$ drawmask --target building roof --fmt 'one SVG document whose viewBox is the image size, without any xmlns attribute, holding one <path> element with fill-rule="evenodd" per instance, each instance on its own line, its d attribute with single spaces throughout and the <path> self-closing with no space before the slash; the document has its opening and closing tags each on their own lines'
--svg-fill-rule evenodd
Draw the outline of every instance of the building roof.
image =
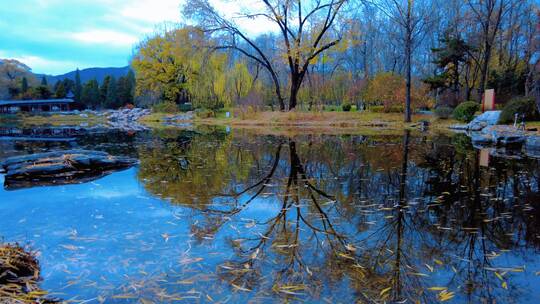
<svg viewBox="0 0 540 304">
<path fill-rule="evenodd" d="M 72 99 L 49 99 L 45 100 L 0 100 L 0 106 L 5 106 L 10 105 L 8 106 L 14 105 L 12 106 L 25 105 L 46 104 L 61 103 L 72 103 L 75 101 Z"/>
</svg>

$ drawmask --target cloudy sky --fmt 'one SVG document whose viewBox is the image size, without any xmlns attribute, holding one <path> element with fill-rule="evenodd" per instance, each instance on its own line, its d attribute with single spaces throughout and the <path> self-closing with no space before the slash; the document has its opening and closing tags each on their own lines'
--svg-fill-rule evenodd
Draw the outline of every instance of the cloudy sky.
<svg viewBox="0 0 540 304">
<path fill-rule="evenodd" d="M 99 67 L 117 67 L 127 65 L 134 46 L 139 40 L 165 24 L 182 22 L 180 12 L 181 0 L 4 0 L 8 3 L 0 4 L 0 58 L 11 58 L 18 59 L 32 68 L 34 73 L 61 74 L 78 68 Z M 222 10 L 228 10 L 225 14 L 233 14 L 231 10 L 236 6 L 222 2 L 227 0 L 212 0 Z M 253 2 L 249 0 L 242 3 Z M 257 26 L 251 28 L 261 28 Z"/>
</svg>

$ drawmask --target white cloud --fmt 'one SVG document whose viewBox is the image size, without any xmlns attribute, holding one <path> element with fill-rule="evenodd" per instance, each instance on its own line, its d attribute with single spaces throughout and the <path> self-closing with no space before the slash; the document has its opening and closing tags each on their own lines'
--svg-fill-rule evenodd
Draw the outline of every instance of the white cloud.
<svg viewBox="0 0 540 304">
<path fill-rule="evenodd" d="M 33 55 L 21 54 L 23 55 L 17 54 L 17 55 L 8 53 L 8 52 L 0 50 L 0 58 L 9 58 L 17 60 L 23 63 L 32 68 L 32 72 L 37 73 L 58 74 L 63 73 L 67 70 L 73 70 L 77 68 L 80 64 L 72 61 L 62 60 L 55 60 Z"/>
<path fill-rule="evenodd" d="M 105 44 L 119 46 L 130 46 L 136 43 L 139 39 L 135 36 L 127 33 L 109 30 L 95 29 L 84 31 L 69 34 L 71 38 L 84 43 L 90 43 Z"/>
<path fill-rule="evenodd" d="M 162 0 L 158 1 L 152 0 L 140 0 L 136 2 L 132 1 L 121 8 L 119 10 L 121 16 L 138 20 L 150 23 L 171 22 L 178 22 L 180 19 L 180 0 Z"/>
</svg>

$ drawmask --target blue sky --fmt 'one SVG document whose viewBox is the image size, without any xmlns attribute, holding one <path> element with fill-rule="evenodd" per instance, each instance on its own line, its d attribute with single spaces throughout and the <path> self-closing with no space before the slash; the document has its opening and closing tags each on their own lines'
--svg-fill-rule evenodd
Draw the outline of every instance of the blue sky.
<svg viewBox="0 0 540 304">
<path fill-rule="evenodd" d="M 182 0 L 0 0 L 0 58 L 14 58 L 26 64 L 35 72 L 56 75 L 68 72 L 77 68 L 100 67 L 118 67 L 127 65 L 137 42 L 166 25 L 184 23 L 180 15 Z M 229 0 L 209 0 L 213 5 L 224 14 L 230 17 L 246 7 L 260 9 L 260 1 L 250 0 L 235 0 L 234 4 Z M 273 26 L 262 20 L 238 20 L 239 25 L 254 35 Z"/>
<path fill-rule="evenodd" d="M 60 74 L 79 68 L 96 67 L 115 67 L 127 65 L 134 46 L 142 38 L 151 33 L 158 27 L 166 23 L 180 22 L 180 0 L 2 0 L 0 7 L 0 58 L 16 58 L 31 67 L 35 73 Z"/>
</svg>

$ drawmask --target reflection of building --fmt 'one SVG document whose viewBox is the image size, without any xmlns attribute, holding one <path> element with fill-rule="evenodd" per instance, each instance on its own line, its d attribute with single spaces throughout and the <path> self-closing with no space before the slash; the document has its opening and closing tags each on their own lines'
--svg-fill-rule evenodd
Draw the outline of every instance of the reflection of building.
<svg viewBox="0 0 540 304">
<path fill-rule="evenodd" d="M 4 127 L 0 127 L 0 141 L 72 141 L 76 139 L 76 136 L 83 134 L 84 131 L 82 129 L 65 127 L 51 128 L 47 127 L 43 128 L 30 128 L 24 129 L 13 127 L 14 128 Z"/>
<path fill-rule="evenodd" d="M 49 99 L 47 100 L 22 100 L 0 101 L 0 113 L 7 113 L 30 112 L 48 112 L 69 111 L 71 107 L 75 100 L 69 99 Z"/>
</svg>

